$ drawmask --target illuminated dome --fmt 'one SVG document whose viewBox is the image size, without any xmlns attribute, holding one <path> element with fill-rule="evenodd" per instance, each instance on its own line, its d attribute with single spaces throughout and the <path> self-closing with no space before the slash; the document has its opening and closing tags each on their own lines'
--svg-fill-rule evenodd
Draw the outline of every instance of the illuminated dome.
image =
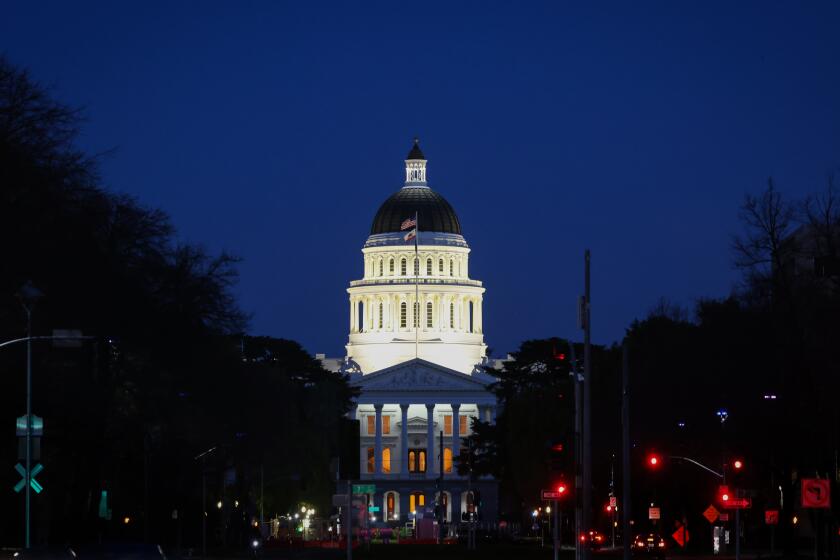
<svg viewBox="0 0 840 560">
<path fill-rule="evenodd" d="M 461 235 L 460 221 L 450 203 L 438 193 L 429 188 L 426 183 L 426 159 L 419 147 L 419 141 L 415 139 L 414 144 L 406 159 L 406 181 L 405 186 L 386 200 L 380 207 L 376 214 L 371 227 L 370 235 L 398 232 L 403 221 L 417 213 L 420 231 L 456 234 Z"/>
</svg>

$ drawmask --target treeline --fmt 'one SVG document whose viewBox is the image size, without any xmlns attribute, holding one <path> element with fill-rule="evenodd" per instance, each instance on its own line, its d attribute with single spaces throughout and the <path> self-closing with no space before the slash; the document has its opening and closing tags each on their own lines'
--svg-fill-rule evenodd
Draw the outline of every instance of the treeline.
<svg viewBox="0 0 840 560">
<path fill-rule="evenodd" d="M 769 529 L 763 522 L 764 509 L 782 509 L 776 545 L 793 551 L 803 534 L 812 537 L 817 516 L 799 509 L 799 485 L 801 478 L 828 478 L 838 492 L 840 440 L 840 271 L 840 197 L 831 178 L 822 192 L 798 202 L 784 199 L 771 182 L 760 196 L 747 196 L 741 210 L 743 232 L 733 238 L 733 261 L 743 272 L 742 281 L 727 298 L 700 300 L 692 311 L 660 301 L 645 319 L 634 322 L 627 330 L 631 376 L 633 516 L 644 528 L 650 501 L 662 506 L 661 532 L 669 535 L 678 520 L 700 531 L 710 525 L 700 514 L 714 501 L 720 481 L 687 462 L 667 459 L 671 456 L 691 457 L 719 471 L 738 457 L 747 466 L 733 483 L 754 499 L 754 508 L 744 513 L 748 547 L 769 547 Z M 570 374 L 571 349 L 566 339 L 526 341 L 502 371 L 496 389 L 503 410 L 495 427 L 479 423 L 472 440 L 474 472 L 502 476 L 502 510 L 509 519 L 529 522 L 529 513 L 539 505 L 539 490 L 561 478 L 574 487 L 573 389 Z M 621 346 L 593 347 L 593 511 L 596 527 L 606 532 L 613 521 L 605 508 L 610 490 L 621 498 Z M 833 514 L 823 517 L 821 544 L 838 532 L 838 507 L 835 499 Z M 645 455 L 656 451 L 667 460 L 656 472 L 645 468 Z M 710 549 L 710 538 L 693 540 L 691 548 Z M 464 455 L 460 469 L 469 467 Z"/>
<path fill-rule="evenodd" d="M 76 542 L 118 537 L 196 547 L 200 532 L 202 475 L 206 479 L 210 544 L 239 541 L 262 508 L 266 516 L 283 513 L 303 501 L 324 510 L 332 492 L 328 469 L 330 458 L 339 454 L 351 392 L 344 378 L 326 371 L 295 342 L 243 336 L 248 321 L 231 292 L 237 277 L 235 257 L 210 254 L 199 246 L 179 242 L 167 214 L 103 188 L 95 160 L 75 146 L 83 114 L 58 102 L 24 71 L 0 57 L 0 238 L 4 239 L 0 280 L 0 342 L 26 336 L 26 317 L 17 293 L 29 281 L 44 294 L 32 307 L 33 336 L 48 336 L 56 329 L 73 329 L 91 338 L 78 343 L 33 343 L 33 412 L 45 420 L 38 461 L 45 466 L 38 478 L 46 490 L 33 498 L 33 542 Z M 0 483 L 0 543 L 19 546 L 23 539 L 23 497 L 10 490 L 19 478 L 13 467 L 20 460 L 12 423 L 25 412 L 26 345 L 0 347 L 0 422 L 7 427 L 0 432 Z M 99 516 L 104 491 L 106 499 L 107 520 Z M 194 457 L 215 447 L 202 461 Z"/>
</svg>

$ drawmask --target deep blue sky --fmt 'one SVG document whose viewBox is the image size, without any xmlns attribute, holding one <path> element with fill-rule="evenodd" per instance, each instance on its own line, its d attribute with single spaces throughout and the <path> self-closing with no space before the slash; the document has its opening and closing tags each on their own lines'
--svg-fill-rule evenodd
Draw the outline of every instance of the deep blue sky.
<svg viewBox="0 0 840 560">
<path fill-rule="evenodd" d="M 403 160 L 416 134 L 429 160 L 429 183 L 455 206 L 472 249 L 471 273 L 486 285 L 485 332 L 496 356 L 513 349 L 524 339 L 554 335 L 576 337 L 575 301 L 582 288 L 584 247 L 593 251 L 593 338 L 600 343 L 618 340 L 631 320 L 645 315 L 661 296 L 689 306 L 696 298 L 727 295 L 739 277 L 731 265 L 730 236 L 738 231 L 737 210 L 745 192 L 759 192 L 772 174 L 783 193 L 797 198 L 824 187 L 826 174 L 840 166 L 840 2 L 628 2 L 574 6 L 551 2 L 34 2 L 7 2 L 0 23 L 0 51 L 52 87 L 59 98 L 88 110 L 82 145 L 95 153 L 117 148 L 101 165 L 107 186 L 169 211 L 182 239 L 241 255 L 241 305 L 253 315 L 251 332 L 300 340 L 309 351 L 340 355 L 347 333 L 346 283 L 362 275 L 361 249 L 377 206 L 403 183 Z"/>
</svg>

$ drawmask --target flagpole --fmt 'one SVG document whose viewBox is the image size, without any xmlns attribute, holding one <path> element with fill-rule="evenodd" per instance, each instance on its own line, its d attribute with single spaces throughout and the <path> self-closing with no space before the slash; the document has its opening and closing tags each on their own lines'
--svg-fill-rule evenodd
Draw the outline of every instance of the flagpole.
<svg viewBox="0 0 840 560">
<path fill-rule="evenodd" d="M 415 358 L 419 359 L 419 340 L 420 318 L 419 287 L 419 275 L 420 267 L 418 246 L 419 236 L 419 219 L 418 212 L 415 212 L 415 229 L 416 233 L 415 238 L 415 307 Z"/>
</svg>

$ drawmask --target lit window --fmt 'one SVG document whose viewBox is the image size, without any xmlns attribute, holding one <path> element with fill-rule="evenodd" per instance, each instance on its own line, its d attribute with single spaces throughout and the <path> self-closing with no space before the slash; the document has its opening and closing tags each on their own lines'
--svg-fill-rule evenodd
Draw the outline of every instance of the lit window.
<svg viewBox="0 0 840 560">
<path fill-rule="evenodd" d="M 462 436 L 466 435 L 467 431 L 468 416 L 463 415 L 459 415 L 459 432 L 461 436 Z"/>
<path fill-rule="evenodd" d="M 419 258 L 417 258 L 415 257 L 414 261 L 414 265 L 413 267 L 415 276 L 419 276 Z"/>
<path fill-rule="evenodd" d="M 419 492 L 415 492 L 409 495 L 409 508 L 412 512 L 417 510 L 421 507 L 425 505 L 425 498 L 423 494 Z"/>
<path fill-rule="evenodd" d="M 426 309 L 426 328 L 433 328 L 433 306 L 432 302 L 427 302 Z"/>
<path fill-rule="evenodd" d="M 394 260 L 392 257 L 389 261 L 389 272 L 392 276 L 394 272 Z"/>
<path fill-rule="evenodd" d="M 382 431 L 383 435 L 389 435 L 390 433 L 390 418 L 392 418 L 388 415 L 383 415 L 382 418 Z"/>
<path fill-rule="evenodd" d="M 446 473 L 451 473 L 453 465 L 453 456 L 451 448 L 444 448 L 444 455 L 443 459 L 444 471 Z"/>
<path fill-rule="evenodd" d="M 445 260 L 441 259 L 439 261 L 439 273 L 444 273 L 444 261 Z"/>
<path fill-rule="evenodd" d="M 427 276 L 431 276 L 433 267 L 432 260 L 431 258 L 428 258 L 426 264 L 426 272 Z"/>
<path fill-rule="evenodd" d="M 407 307 L 406 302 L 401 302 L 400 307 L 400 328 L 406 328 L 407 324 L 407 316 L 406 318 L 407 311 Z"/>
<path fill-rule="evenodd" d="M 409 464 L 409 472 L 416 473 L 426 472 L 426 449 L 410 449 L 408 454 Z"/>
<path fill-rule="evenodd" d="M 375 417 L 376 416 L 371 415 L 367 416 L 367 424 L 368 434 L 371 435 L 375 435 Z"/>
<path fill-rule="evenodd" d="M 382 260 L 379 260 L 379 276 L 383 276 L 383 267 L 384 265 Z"/>
<path fill-rule="evenodd" d="M 385 447 L 382 451 L 382 473 L 391 473 L 391 452 L 390 448 Z"/>
<path fill-rule="evenodd" d="M 450 276 L 454 276 L 454 260 L 451 260 L 450 262 L 449 273 L 450 271 Z"/>
<path fill-rule="evenodd" d="M 455 318 L 454 303 L 450 303 L 450 329 L 454 329 Z"/>
<path fill-rule="evenodd" d="M 380 303 L 379 306 L 379 329 L 383 328 L 384 305 L 384 303 Z"/>
<path fill-rule="evenodd" d="M 400 267 L 402 277 L 403 276 L 405 276 L 407 272 L 407 262 L 405 258 L 403 258 L 402 257 Z"/>
<path fill-rule="evenodd" d="M 448 436 L 452 436 L 453 426 L 453 415 L 443 415 L 444 423 L 444 435 Z"/>
<path fill-rule="evenodd" d="M 391 492 L 387 494 L 386 503 L 386 510 L 387 508 L 386 514 L 388 517 L 390 519 L 395 517 L 395 493 Z"/>
<path fill-rule="evenodd" d="M 415 328 L 418 327 L 419 323 L 419 302 L 414 302 L 414 314 L 413 323 Z"/>
<path fill-rule="evenodd" d="M 374 447 L 367 447 L 367 473 L 375 473 L 375 468 Z"/>
</svg>

